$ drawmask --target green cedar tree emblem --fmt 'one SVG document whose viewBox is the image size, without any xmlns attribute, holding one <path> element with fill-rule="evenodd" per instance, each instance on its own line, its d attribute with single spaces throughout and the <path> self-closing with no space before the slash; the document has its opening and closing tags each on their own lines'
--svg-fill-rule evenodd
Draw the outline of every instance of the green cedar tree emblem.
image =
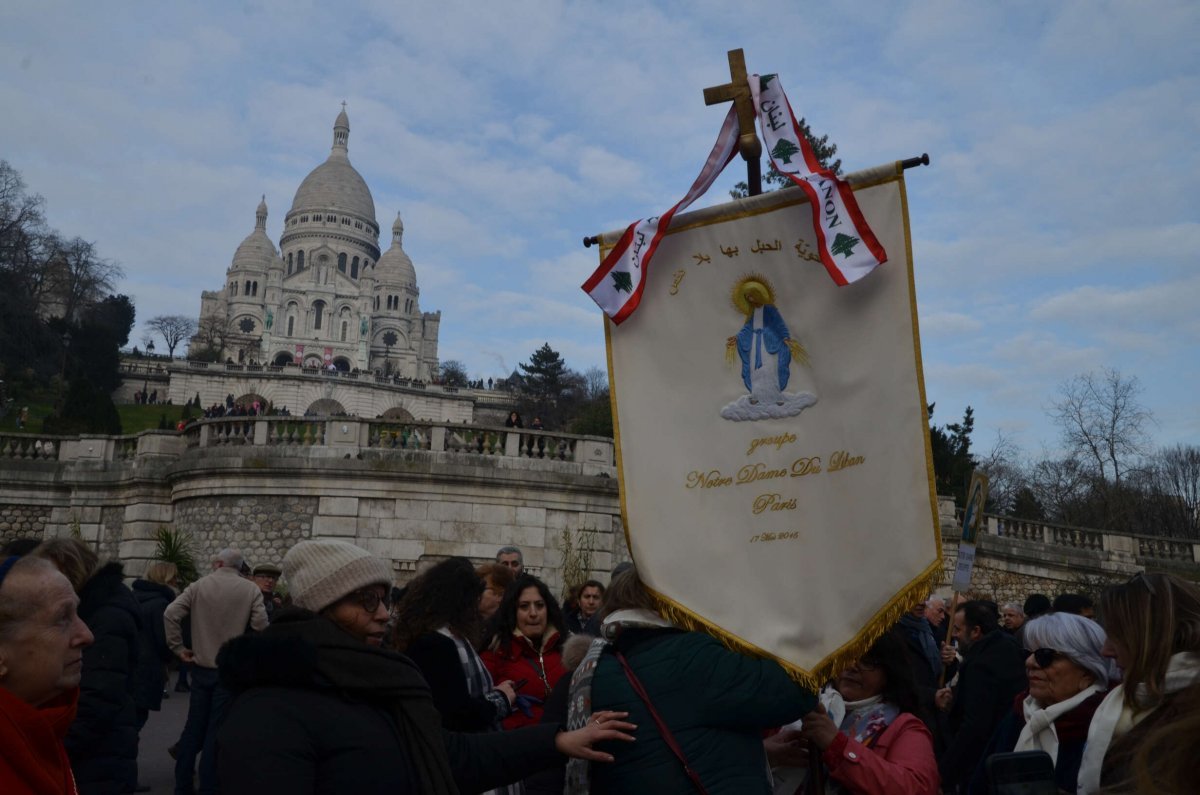
<svg viewBox="0 0 1200 795">
<path fill-rule="evenodd" d="M 798 147 L 789 140 L 781 138 L 771 152 L 771 156 L 777 160 L 781 160 L 785 164 L 790 164 L 791 160 L 790 158 L 801 151 Z"/>
<path fill-rule="evenodd" d="M 630 273 L 625 271 L 614 271 L 611 275 L 617 292 L 624 291 L 630 293 L 632 292 L 632 281 Z"/>
<path fill-rule="evenodd" d="M 775 74 L 769 74 L 760 76 L 760 91 L 764 91 L 767 90 L 769 82 L 778 76 Z"/>
<path fill-rule="evenodd" d="M 831 253 L 836 254 L 840 254 L 847 258 L 853 254 L 853 247 L 860 242 L 859 238 L 846 235 L 842 233 L 838 233 L 834 239 L 833 243 L 830 249 Z"/>
</svg>

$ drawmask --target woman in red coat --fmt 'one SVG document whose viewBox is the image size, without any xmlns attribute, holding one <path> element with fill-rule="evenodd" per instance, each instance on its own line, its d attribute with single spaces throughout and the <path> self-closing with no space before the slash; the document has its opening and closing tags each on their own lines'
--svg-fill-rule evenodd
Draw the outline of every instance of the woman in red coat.
<svg viewBox="0 0 1200 795">
<path fill-rule="evenodd" d="M 543 709 L 543 703 L 564 673 L 561 658 L 563 616 L 560 607 L 544 582 L 531 575 L 522 575 L 507 591 L 496 616 L 496 629 L 488 648 L 481 656 L 495 682 L 510 681 L 526 684 L 518 688 L 517 702 L 511 715 L 503 720 L 503 728 L 510 729 L 539 723 Z"/>
<path fill-rule="evenodd" d="M 841 673 L 834 687 L 821 694 L 821 707 L 803 718 L 802 728 L 793 741 L 804 749 L 810 741 L 821 751 L 820 761 L 832 786 L 827 788 L 843 795 L 938 795 L 940 781 L 931 735 L 919 716 L 921 709 L 905 639 L 890 631 L 881 637 L 864 655 Z"/>
</svg>

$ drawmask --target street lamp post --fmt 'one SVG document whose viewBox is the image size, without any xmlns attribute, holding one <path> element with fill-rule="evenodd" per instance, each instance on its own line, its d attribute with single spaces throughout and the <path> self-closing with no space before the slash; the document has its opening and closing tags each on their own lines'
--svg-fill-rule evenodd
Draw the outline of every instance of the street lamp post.
<svg viewBox="0 0 1200 795">
<path fill-rule="evenodd" d="M 62 345 L 62 359 L 60 371 L 59 395 L 58 404 L 60 412 L 65 404 L 65 372 L 66 368 L 68 351 L 71 341 L 71 335 L 69 330 L 63 332 L 61 337 Z"/>
</svg>

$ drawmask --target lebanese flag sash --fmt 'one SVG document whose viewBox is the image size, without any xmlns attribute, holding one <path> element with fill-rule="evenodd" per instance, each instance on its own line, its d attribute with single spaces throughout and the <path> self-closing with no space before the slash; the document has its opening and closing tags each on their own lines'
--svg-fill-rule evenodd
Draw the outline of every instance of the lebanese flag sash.
<svg viewBox="0 0 1200 795">
<path fill-rule="evenodd" d="M 809 142 L 800 129 L 777 75 L 749 75 L 749 82 L 767 151 L 775 169 L 788 177 L 808 195 L 822 263 L 836 283 L 843 286 L 858 281 L 887 260 L 887 254 L 862 215 L 850 186 L 831 171 L 821 167 Z"/>
<path fill-rule="evenodd" d="M 676 212 L 684 210 L 705 193 L 735 154 L 738 136 L 738 125 L 735 108 L 731 106 L 716 141 L 701 172 L 684 198 L 662 215 L 639 220 L 630 225 L 599 267 L 582 287 L 614 322 L 620 324 L 638 307 L 643 293 L 646 275 L 653 255 Z"/>
<path fill-rule="evenodd" d="M 859 209 L 850 186 L 827 169 L 821 167 L 793 115 L 777 75 L 750 75 L 748 80 L 762 132 L 772 164 L 808 194 L 821 261 L 837 285 L 846 285 L 861 279 L 888 258 Z M 618 326 L 639 307 L 652 258 L 675 213 L 683 211 L 708 190 L 736 153 L 739 130 L 735 107 L 731 107 L 702 170 L 685 197 L 660 216 L 644 218 L 630 225 L 594 273 L 581 287 Z"/>
</svg>

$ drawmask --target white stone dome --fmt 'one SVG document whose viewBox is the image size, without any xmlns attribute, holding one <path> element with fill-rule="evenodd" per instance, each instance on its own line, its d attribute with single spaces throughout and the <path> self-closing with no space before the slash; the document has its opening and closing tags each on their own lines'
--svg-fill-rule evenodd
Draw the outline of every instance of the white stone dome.
<svg viewBox="0 0 1200 795">
<path fill-rule="evenodd" d="M 380 284 L 409 285 L 416 286 L 416 275 L 412 261 L 402 248 L 403 223 L 398 212 L 396 220 L 393 225 L 393 239 L 391 247 L 381 255 L 375 267 L 375 277 Z"/>
<path fill-rule="evenodd" d="M 294 197 L 289 216 L 299 211 L 337 211 L 355 215 L 376 224 L 375 206 L 372 195 L 364 179 L 351 164 L 348 158 L 348 145 L 349 123 L 344 109 L 336 119 L 334 129 L 334 143 L 328 159 L 309 174 L 300 185 Z"/>
<path fill-rule="evenodd" d="M 275 264 L 278 257 L 278 251 L 266 233 L 265 226 L 267 214 L 267 209 L 264 196 L 256 211 L 256 223 L 254 231 L 239 245 L 233 257 L 231 270 L 251 269 L 256 270 L 264 270 Z"/>
</svg>

